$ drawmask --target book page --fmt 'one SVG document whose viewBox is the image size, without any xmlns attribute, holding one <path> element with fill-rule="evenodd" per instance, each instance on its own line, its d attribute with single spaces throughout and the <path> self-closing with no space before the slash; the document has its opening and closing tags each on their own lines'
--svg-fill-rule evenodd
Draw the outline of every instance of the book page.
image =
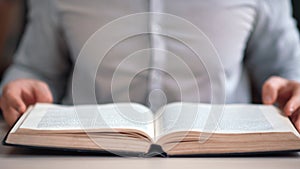
<svg viewBox="0 0 300 169">
<path fill-rule="evenodd" d="M 153 138 L 154 136 L 153 114 L 148 108 L 139 104 L 131 103 L 120 103 L 116 104 L 94 105 L 66 106 L 48 104 L 36 104 L 32 111 L 28 115 L 23 123 L 20 127 L 24 129 L 43 130 L 79 130 L 102 129 L 135 129 L 140 130 L 146 133 Z"/>
<path fill-rule="evenodd" d="M 186 131 L 197 130 L 202 131 L 204 130 L 205 120 L 206 122 L 209 114 L 209 107 L 206 106 L 201 104 L 187 103 L 172 103 L 163 107 L 156 112 L 155 113 L 155 123 L 156 139 L 158 139 L 162 136 L 168 134 L 172 132 L 181 131 Z M 196 125 L 193 123 L 197 122 L 197 124 Z M 201 113 L 197 113 L 200 112 L 201 110 Z"/>
<path fill-rule="evenodd" d="M 156 113 L 157 117 L 156 126 L 156 130 L 157 137 L 173 132 L 180 131 L 195 131 L 213 133 L 224 133 L 228 134 L 237 133 L 252 133 L 275 132 L 292 132 L 299 136 L 299 134 L 287 117 L 281 114 L 280 110 L 273 106 L 257 105 L 227 105 L 223 106 L 219 105 L 215 105 L 190 103 L 174 103 L 164 107 Z"/>
<path fill-rule="evenodd" d="M 21 125 L 26 118 L 29 113 L 33 108 L 33 106 L 29 106 L 26 111 L 25 113 L 24 111 L 24 113 L 18 120 L 11 130 L 10 133 L 15 133 L 17 130 Z"/>
</svg>

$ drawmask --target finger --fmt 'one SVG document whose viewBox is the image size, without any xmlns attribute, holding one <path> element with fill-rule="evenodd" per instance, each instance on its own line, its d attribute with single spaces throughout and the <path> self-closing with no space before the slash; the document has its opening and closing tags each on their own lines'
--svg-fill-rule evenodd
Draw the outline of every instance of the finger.
<svg viewBox="0 0 300 169">
<path fill-rule="evenodd" d="M 300 106 L 300 89 L 298 88 L 299 89 L 295 89 L 292 96 L 288 101 L 285 106 L 283 110 L 284 110 L 284 111 L 287 116 L 291 116 Z"/>
<path fill-rule="evenodd" d="M 36 104 L 35 103 L 35 97 L 31 90 L 26 89 L 22 91 L 22 98 L 24 101 L 27 107 L 30 105 Z"/>
<path fill-rule="evenodd" d="M 283 97 L 279 96 L 277 99 L 278 107 L 282 110 L 283 110 L 290 97 L 290 96 L 286 98 L 287 97 Z"/>
<path fill-rule="evenodd" d="M 264 84 L 262 90 L 262 99 L 264 104 L 274 104 L 277 99 L 278 95 L 280 89 L 284 87 L 288 84 L 288 81 L 285 79 L 278 77 L 270 77 Z"/>
<path fill-rule="evenodd" d="M 26 110 L 26 106 L 23 100 L 22 99 L 21 95 L 19 90 L 7 90 L 4 94 L 4 96 L 3 96 L 6 102 L 7 108 L 12 108 L 21 113 L 25 112 Z"/>
<path fill-rule="evenodd" d="M 300 131 L 300 111 L 298 111 L 292 115 L 292 119 L 291 119 L 294 124 L 294 125 L 298 131 L 299 133 Z"/>
<path fill-rule="evenodd" d="M 34 94 L 36 100 L 34 101 L 39 102 L 49 103 L 53 102 L 53 98 L 49 88 L 45 83 L 38 83 L 38 85 L 34 86 L 33 86 L 32 90 Z"/>
<path fill-rule="evenodd" d="M 11 107 L 10 108 L 8 107 L 3 106 L 3 116 L 5 120 L 9 126 L 13 126 L 16 121 L 21 115 L 22 114 L 18 112 L 18 111 Z"/>
</svg>

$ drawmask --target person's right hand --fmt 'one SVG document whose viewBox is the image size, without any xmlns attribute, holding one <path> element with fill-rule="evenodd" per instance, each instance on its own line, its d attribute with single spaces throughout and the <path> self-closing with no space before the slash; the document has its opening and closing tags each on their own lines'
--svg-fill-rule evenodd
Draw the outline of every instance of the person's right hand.
<svg viewBox="0 0 300 169">
<path fill-rule="evenodd" d="M 25 112 L 29 105 L 30 105 L 34 104 L 38 102 L 51 103 L 53 102 L 53 98 L 49 88 L 47 84 L 41 81 L 30 79 L 18 79 L 20 80 L 15 80 L 7 84 L 3 87 L 2 97 L 0 99 L 0 107 L 2 110 L 4 118 L 9 125 L 12 126 L 19 117 Z"/>
</svg>

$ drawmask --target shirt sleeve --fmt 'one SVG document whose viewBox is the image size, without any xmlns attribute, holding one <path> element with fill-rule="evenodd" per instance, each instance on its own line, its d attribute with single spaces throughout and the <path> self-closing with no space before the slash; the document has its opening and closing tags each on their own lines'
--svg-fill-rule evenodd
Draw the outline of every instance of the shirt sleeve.
<svg viewBox="0 0 300 169">
<path fill-rule="evenodd" d="M 16 53 L 13 64 L 9 67 L 4 76 L 1 86 L 1 92 L 3 85 L 11 81 L 22 78 L 26 78 L 37 79 L 46 82 L 49 86 L 54 98 L 54 102 L 59 102 L 64 93 L 71 66 L 65 42 L 63 38 L 63 33 L 59 26 L 58 18 L 56 15 L 54 4 L 51 3 L 54 1 L 38 0 L 31 0 L 29 3 L 28 23 L 19 48 Z"/>
<path fill-rule="evenodd" d="M 280 76 L 292 80 L 300 81 L 300 52 L 299 33 L 297 29 L 296 24 L 292 16 L 291 4 L 290 0 L 258 0 L 259 4 L 257 10 L 256 22 L 248 43 L 246 51 L 245 63 L 252 78 L 252 80 L 256 88 L 260 91 L 265 80 L 273 75 Z"/>
</svg>

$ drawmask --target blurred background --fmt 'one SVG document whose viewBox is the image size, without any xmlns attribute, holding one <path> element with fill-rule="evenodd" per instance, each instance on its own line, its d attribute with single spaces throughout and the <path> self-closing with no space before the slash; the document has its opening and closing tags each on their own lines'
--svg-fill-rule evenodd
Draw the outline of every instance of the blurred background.
<svg viewBox="0 0 300 169">
<path fill-rule="evenodd" d="M 26 23 L 26 17 L 27 10 L 26 1 L 24 0 L 0 0 L 0 80 L 1 80 L 4 70 L 8 67 L 11 62 L 14 53 L 20 41 L 22 34 L 23 34 Z"/>
<path fill-rule="evenodd" d="M 26 14 L 28 10 L 26 0 L 0 0 L 0 82 L 4 71 L 10 64 L 14 53 L 19 43 L 25 28 L 27 21 Z M 293 0 L 294 16 L 300 24 L 300 0 Z M 298 24 L 298 30 L 300 25 Z"/>
<path fill-rule="evenodd" d="M 298 0 L 292 0 L 293 6 L 294 17 L 296 18 L 298 25 L 297 23 L 298 27 L 298 30 L 300 30 L 300 1 Z"/>
</svg>

